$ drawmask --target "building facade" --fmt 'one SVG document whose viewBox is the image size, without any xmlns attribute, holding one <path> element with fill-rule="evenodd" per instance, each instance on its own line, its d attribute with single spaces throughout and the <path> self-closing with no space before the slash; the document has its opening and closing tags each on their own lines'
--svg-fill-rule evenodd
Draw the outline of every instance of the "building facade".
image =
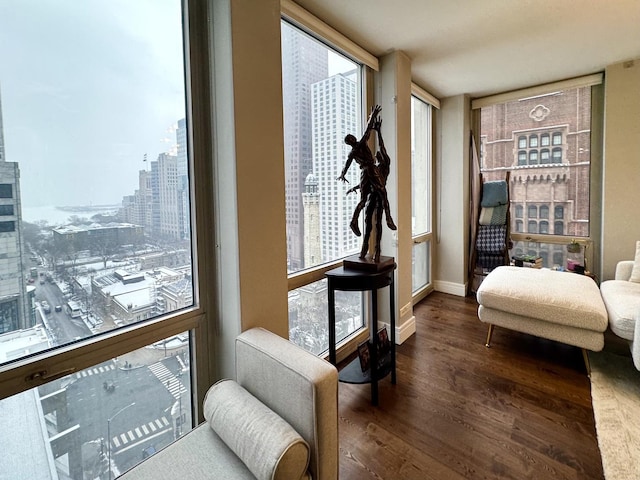
<svg viewBox="0 0 640 480">
<path fill-rule="evenodd" d="M 0 102 L 0 334 L 20 329 L 26 329 L 35 325 L 35 304 L 32 296 L 27 293 L 27 273 L 29 269 L 28 261 L 29 257 L 26 253 L 23 237 L 20 191 L 20 173 L 18 164 L 14 162 L 7 162 L 5 153 L 2 116 L 2 106 Z"/>
<path fill-rule="evenodd" d="M 302 197 L 306 177 L 313 169 L 311 85 L 326 78 L 328 74 L 328 61 L 326 48 L 315 40 L 295 30 L 287 24 L 282 23 L 282 59 L 283 89 L 286 93 L 283 106 L 286 213 L 286 228 L 288 260 L 288 271 L 294 271 L 304 268 L 304 217 Z"/>
<path fill-rule="evenodd" d="M 176 131 L 177 151 L 178 196 L 180 213 L 179 218 L 180 222 L 181 238 L 188 239 L 191 237 L 189 190 L 189 175 L 187 135 L 186 120 L 182 119 L 178 121 L 178 126 Z"/>
<path fill-rule="evenodd" d="M 481 168 L 485 181 L 505 179 L 506 171 L 510 172 L 510 202 L 511 232 L 518 233 L 560 235 L 576 237 L 589 237 L 591 113 L 591 87 L 583 87 L 486 107 L 481 109 Z M 542 256 L 546 265 L 563 264 L 564 246 L 543 245 L 537 251 L 516 253 L 531 253 Z"/>
<path fill-rule="evenodd" d="M 349 226 L 352 214 L 360 198 L 360 191 L 347 194 L 347 190 L 360 184 L 360 169 L 354 161 L 347 174 L 348 184 L 336 180 L 340 175 L 351 147 L 343 142 L 348 133 L 360 137 L 358 117 L 357 70 L 347 74 L 337 74 L 312 85 L 313 151 L 313 168 L 318 181 L 318 189 L 320 193 L 321 245 L 323 261 L 339 258 L 358 251 L 360 244 L 360 238 L 355 236 Z"/>
<path fill-rule="evenodd" d="M 186 121 L 182 119 L 178 123 L 176 131 L 176 155 L 165 153 L 160 153 L 155 161 L 150 162 L 150 170 L 139 170 L 139 188 L 131 195 L 123 197 L 120 217 L 123 221 L 143 226 L 148 234 L 168 240 L 177 241 L 190 239 L 190 209 Z"/>
<path fill-rule="evenodd" d="M 52 229 L 54 245 L 62 249 L 70 245 L 77 251 L 84 250 L 88 250 L 98 254 L 105 253 L 105 251 L 114 251 L 119 247 L 123 245 L 140 245 L 144 243 L 144 227 L 132 224 L 110 224 L 106 225 L 92 225 L 88 227 L 69 225 Z"/>
</svg>

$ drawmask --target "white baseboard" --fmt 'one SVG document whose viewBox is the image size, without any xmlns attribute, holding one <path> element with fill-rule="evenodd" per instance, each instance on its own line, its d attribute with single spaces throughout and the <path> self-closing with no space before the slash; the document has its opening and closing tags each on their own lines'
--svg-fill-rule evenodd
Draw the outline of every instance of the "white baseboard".
<svg viewBox="0 0 640 480">
<path fill-rule="evenodd" d="M 415 316 L 412 316 L 400 325 L 396 325 L 396 344 L 401 344 L 405 341 L 412 335 L 416 332 L 416 325 Z"/>
<path fill-rule="evenodd" d="M 463 297 L 466 296 L 466 285 L 457 283 L 442 281 L 434 281 L 434 290 L 444 293 L 450 294 Z"/>
<path fill-rule="evenodd" d="M 405 321 L 401 324 L 396 324 L 395 334 L 396 344 L 399 345 L 403 343 L 412 335 L 416 332 L 416 325 L 415 316 L 411 316 L 410 318 Z M 384 326 L 389 328 L 389 324 L 380 322 L 378 328 L 382 328 Z"/>
</svg>

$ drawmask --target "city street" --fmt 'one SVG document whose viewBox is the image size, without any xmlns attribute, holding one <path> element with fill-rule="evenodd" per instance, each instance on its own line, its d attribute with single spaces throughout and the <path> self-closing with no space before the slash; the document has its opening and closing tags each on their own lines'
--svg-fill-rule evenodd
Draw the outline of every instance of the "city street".
<svg viewBox="0 0 640 480">
<path fill-rule="evenodd" d="M 67 401 L 70 425 L 80 425 L 80 444 L 93 441 L 102 445 L 104 457 L 108 458 L 110 453 L 113 477 L 141 461 L 143 450 L 149 447 L 158 450 L 174 440 L 174 429 L 172 424 L 171 409 L 176 402 L 181 405 L 190 426 L 190 385 L 187 377 L 184 382 L 180 378 L 182 367 L 176 357 L 169 357 L 148 366 L 139 366 L 128 369 L 116 368 L 116 362 L 112 360 L 75 374 L 65 379 L 63 384 L 67 385 Z M 110 445 L 105 442 L 109 437 Z"/>
<path fill-rule="evenodd" d="M 36 301 L 40 304 L 43 300 L 47 302 L 50 307 L 50 313 L 46 314 L 42 308 L 38 308 L 40 315 L 44 317 L 44 321 L 53 335 L 55 345 L 61 345 L 72 341 L 79 338 L 84 338 L 93 334 L 80 318 L 71 318 L 66 312 L 64 306 L 66 302 L 63 294 L 55 283 L 44 281 L 44 276 L 40 276 L 33 285 L 36 287 L 35 296 Z M 55 309 L 56 306 L 63 307 L 59 313 Z"/>
</svg>

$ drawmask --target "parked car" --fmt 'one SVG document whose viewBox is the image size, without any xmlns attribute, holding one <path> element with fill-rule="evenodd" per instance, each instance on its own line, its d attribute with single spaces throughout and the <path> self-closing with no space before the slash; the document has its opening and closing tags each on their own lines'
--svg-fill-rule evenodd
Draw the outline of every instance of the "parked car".
<svg viewBox="0 0 640 480">
<path fill-rule="evenodd" d="M 51 313 L 51 308 L 47 302 L 43 300 L 42 302 L 41 300 L 41 305 L 45 313 L 47 314 Z"/>
<path fill-rule="evenodd" d="M 143 449 L 142 454 L 142 459 L 145 459 L 157 452 L 154 446 L 150 446 Z"/>
</svg>

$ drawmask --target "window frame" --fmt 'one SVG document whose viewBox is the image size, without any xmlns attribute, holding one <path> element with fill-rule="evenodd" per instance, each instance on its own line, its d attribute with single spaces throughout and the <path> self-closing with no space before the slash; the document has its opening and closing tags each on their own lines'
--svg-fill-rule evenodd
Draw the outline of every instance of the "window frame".
<svg viewBox="0 0 640 480">
<path fill-rule="evenodd" d="M 281 0 L 281 21 L 286 22 L 296 28 L 356 63 L 361 65 L 361 111 L 359 112 L 361 125 L 365 125 L 367 116 L 374 104 L 373 72 L 379 69 L 378 59 L 326 24 L 290 0 Z M 325 279 L 325 272 L 341 266 L 344 258 L 339 258 L 319 265 L 287 274 L 288 292 Z M 336 344 L 336 357 L 338 362 L 342 361 L 356 349 L 357 345 L 369 337 L 369 328 L 365 321 L 365 327 L 355 332 Z M 369 317 L 368 306 L 369 302 L 365 301 L 367 293 L 363 293 L 362 312 L 365 319 Z M 328 358 L 328 350 L 322 354 L 323 358 Z M 338 190 L 336 185 L 333 190 Z"/>
<path fill-rule="evenodd" d="M 602 204 L 601 188 L 602 184 L 604 98 L 604 73 L 601 72 L 551 83 L 532 86 L 521 90 L 511 91 L 474 99 L 471 106 L 475 133 L 481 138 L 480 125 L 480 109 L 485 106 L 489 106 L 502 103 L 552 94 L 563 90 L 590 86 L 591 90 L 590 187 L 589 209 L 590 227 L 588 237 L 581 237 L 584 244 L 588 246 L 585 252 L 586 261 L 590 268 L 597 276 L 600 272 L 599 251 L 601 232 Z M 554 216 L 554 233 L 549 235 L 512 231 L 511 239 L 515 242 L 522 242 L 545 243 L 555 245 L 565 245 L 571 241 L 573 237 L 563 234 L 555 234 L 557 220 Z M 563 148 L 565 144 L 563 132 L 559 131 L 551 132 L 549 147 Z M 558 144 L 554 143 L 554 137 L 561 139 Z M 513 141 L 517 145 L 517 138 Z M 548 226 L 551 227 L 551 218 Z"/>
<path fill-rule="evenodd" d="M 204 206 L 209 204 L 212 197 L 212 179 L 207 161 L 212 150 L 210 136 L 203 134 L 210 130 L 206 120 L 211 115 L 211 105 L 206 102 L 193 102 L 193 97 L 210 98 L 210 82 L 207 69 L 194 67 L 208 64 L 210 55 L 209 26 L 206 21 L 206 6 L 196 2 L 188 7 L 184 1 L 182 12 L 184 65 L 185 73 L 185 107 L 191 177 L 190 199 L 192 238 L 192 264 L 194 291 L 194 306 L 162 316 L 107 332 L 47 351 L 37 353 L 0 365 L 0 400 L 96 365 L 186 331 L 190 331 L 191 377 L 192 385 L 190 401 L 194 425 L 202 420 L 201 406 L 206 391 L 205 386 L 211 385 L 213 372 L 210 368 L 206 352 L 211 352 L 211 345 L 206 333 L 212 317 L 206 313 L 210 308 L 208 296 L 199 294 L 203 284 L 212 289 L 216 278 L 209 272 L 213 271 L 213 258 L 198 254 L 197 247 L 204 248 L 212 244 L 213 223 Z"/>
<path fill-rule="evenodd" d="M 422 244 L 427 244 L 427 262 L 428 266 L 427 277 L 427 283 L 414 291 L 413 286 L 414 281 L 412 277 L 412 301 L 414 305 L 431 293 L 434 289 L 433 278 L 433 245 L 434 237 L 433 230 L 434 208 L 434 196 L 435 188 L 434 179 L 435 137 L 434 133 L 435 123 L 435 111 L 440 108 L 440 102 L 433 96 L 416 85 L 412 83 L 411 96 L 429 107 L 431 127 L 429 143 L 430 149 L 430 156 L 429 175 L 427 188 L 430 205 L 430 219 L 428 223 L 426 231 L 422 232 L 412 233 L 412 257 L 413 255 L 413 250 Z M 412 190 L 413 188 L 413 176 L 412 178 Z"/>
</svg>

